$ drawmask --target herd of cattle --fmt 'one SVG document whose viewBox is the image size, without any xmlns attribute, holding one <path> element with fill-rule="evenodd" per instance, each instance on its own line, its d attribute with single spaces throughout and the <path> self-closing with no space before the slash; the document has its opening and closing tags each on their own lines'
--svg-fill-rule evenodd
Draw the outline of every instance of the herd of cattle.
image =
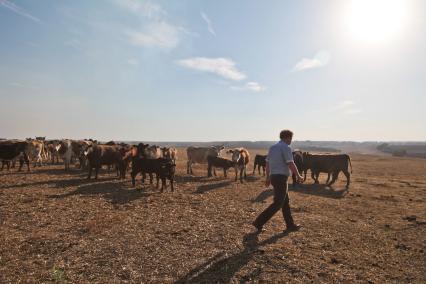
<svg viewBox="0 0 426 284">
<path fill-rule="evenodd" d="M 178 149 L 170 147 L 162 147 L 141 143 L 137 145 L 131 145 L 123 143 L 118 144 L 112 141 L 102 144 L 92 139 L 84 140 L 47 140 L 43 137 L 36 137 L 36 139 L 16 140 L 0 140 L 0 160 L 2 164 L 1 171 L 6 165 L 8 170 L 19 161 L 19 172 L 25 163 L 29 172 L 31 161 L 35 166 L 40 166 L 49 161 L 53 164 L 58 163 L 62 158 L 66 172 L 70 169 L 70 165 L 78 160 L 77 168 L 88 171 L 87 179 L 91 179 L 93 168 L 95 172 L 95 179 L 97 179 L 99 170 L 102 166 L 115 167 L 117 174 L 121 179 L 125 179 L 127 170 L 131 169 L 132 183 L 135 187 L 135 178 L 140 172 L 143 184 L 148 173 L 151 183 L 153 183 L 153 177 L 155 173 L 158 189 L 160 178 L 162 182 L 161 192 L 166 186 L 166 179 L 170 181 L 171 191 L 175 190 L 173 186 Z M 248 150 L 243 148 L 225 149 L 224 145 L 219 146 L 201 147 L 191 146 L 187 148 L 187 174 L 193 174 L 192 164 L 207 164 L 207 173 L 209 177 L 216 174 L 216 168 L 222 168 L 226 178 L 228 169 L 234 169 L 236 182 L 239 178 L 242 183 L 247 177 L 247 166 L 250 161 L 250 155 Z M 328 173 L 327 184 L 331 185 L 337 180 L 339 173 L 343 172 L 347 179 L 346 188 L 350 183 L 349 165 L 352 169 L 350 157 L 345 154 L 312 154 L 307 152 L 295 151 L 293 153 L 295 164 L 306 180 L 307 171 L 310 170 L 312 179 L 317 183 L 320 173 Z M 260 175 L 262 167 L 265 176 L 266 156 L 256 155 L 254 159 L 253 176 L 257 168 Z M 223 157 L 223 152 L 231 155 L 230 159 Z M 293 184 L 298 183 L 293 175 Z"/>
</svg>

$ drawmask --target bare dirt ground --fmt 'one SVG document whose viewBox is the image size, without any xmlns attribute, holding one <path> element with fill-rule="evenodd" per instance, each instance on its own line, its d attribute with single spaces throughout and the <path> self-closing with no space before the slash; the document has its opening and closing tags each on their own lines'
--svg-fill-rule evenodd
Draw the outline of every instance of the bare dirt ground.
<svg viewBox="0 0 426 284">
<path fill-rule="evenodd" d="M 295 220 L 303 226 L 302 230 L 288 234 L 282 232 L 284 228 L 281 214 L 277 214 L 266 226 L 267 231 L 257 236 L 250 223 L 272 201 L 272 191 L 263 187 L 264 178 L 251 174 L 252 166 L 250 162 L 248 182 L 242 184 L 233 181 L 234 173 L 230 170 L 227 180 L 218 170 L 218 177 L 207 178 L 205 166 L 194 166 L 195 176 L 186 175 L 186 157 L 180 149 L 177 173 L 177 190 L 173 193 L 168 190 L 163 193 L 147 184 L 142 188 L 138 177 L 137 190 L 132 188 L 129 177 L 124 181 L 117 180 L 114 173 L 101 172 L 99 181 L 86 180 L 86 174 L 74 168 L 67 173 L 58 165 L 32 169 L 31 173 L 0 172 L 0 283 L 66 282 L 71 283 L 167 282 L 195 283 L 212 282 L 219 283 L 252 281 L 259 282 L 391 282 L 426 283 L 426 160 L 422 159 L 352 155 L 353 177 L 349 192 L 344 191 L 345 177 L 341 175 L 335 187 L 331 189 L 322 185 L 313 185 L 309 178 L 305 184 L 290 192 L 290 202 Z"/>
</svg>

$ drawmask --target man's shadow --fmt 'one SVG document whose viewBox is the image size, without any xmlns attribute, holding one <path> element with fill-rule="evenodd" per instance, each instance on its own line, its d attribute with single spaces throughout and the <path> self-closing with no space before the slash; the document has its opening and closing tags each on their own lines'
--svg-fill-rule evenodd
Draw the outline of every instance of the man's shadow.
<svg viewBox="0 0 426 284">
<path fill-rule="evenodd" d="M 284 232 L 273 236 L 261 242 L 259 242 L 257 233 L 249 233 L 244 236 L 243 241 L 244 249 L 240 252 L 230 256 L 228 256 L 223 252 L 215 255 L 205 263 L 194 268 L 174 283 L 229 283 L 232 278 L 235 274 L 237 272 L 249 262 L 254 255 L 263 253 L 263 251 L 258 249 L 259 247 L 274 243 L 289 233 Z M 250 281 L 252 277 L 258 276 L 256 274 L 261 273 L 256 271 L 245 277 L 247 281 Z"/>
</svg>

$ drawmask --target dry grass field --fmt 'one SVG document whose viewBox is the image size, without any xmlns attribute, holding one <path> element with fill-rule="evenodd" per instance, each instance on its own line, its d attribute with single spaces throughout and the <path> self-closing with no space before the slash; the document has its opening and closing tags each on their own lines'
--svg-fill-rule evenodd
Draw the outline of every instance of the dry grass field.
<svg viewBox="0 0 426 284">
<path fill-rule="evenodd" d="M 113 172 L 102 172 L 98 181 L 86 180 L 86 173 L 74 168 L 66 174 L 61 164 L 32 169 L 31 173 L 0 172 L 0 283 L 34 283 L 47 282 L 70 283 L 117 283 L 148 282 L 152 283 L 259 282 L 355 282 L 370 283 L 399 282 L 426 283 L 426 160 L 352 154 L 352 161 L 354 172 L 349 192 L 344 191 L 345 179 L 342 173 L 333 189 L 320 185 L 313 185 L 311 179 L 299 187 L 290 191 L 290 202 L 295 220 L 304 227 L 299 231 L 287 234 L 283 232 L 284 227 L 281 214 L 277 214 L 265 227 L 267 231 L 257 236 L 251 222 L 272 200 L 272 191 L 264 188 L 264 178 L 251 174 L 252 166 L 250 162 L 248 182 L 242 184 L 233 180 L 234 174 L 230 169 L 227 180 L 219 170 L 217 177 L 207 178 L 205 166 L 194 165 L 194 176 L 186 175 L 186 159 L 183 148 L 179 151 L 176 191 L 163 193 L 147 184 L 142 187 L 138 176 L 137 190 L 132 188 L 129 175 L 125 181 L 118 180 Z"/>
</svg>

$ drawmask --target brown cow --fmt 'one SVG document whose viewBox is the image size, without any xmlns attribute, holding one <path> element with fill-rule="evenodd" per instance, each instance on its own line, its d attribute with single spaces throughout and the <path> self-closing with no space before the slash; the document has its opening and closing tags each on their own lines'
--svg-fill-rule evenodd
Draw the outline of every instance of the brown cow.
<svg viewBox="0 0 426 284">
<path fill-rule="evenodd" d="M 243 181 L 243 174 L 244 172 L 244 177 L 246 180 L 247 176 L 246 172 L 247 166 L 250 160 L 250 156 L 248 150 L 244 148 L 236 148 L 234 149 L 228 150 L 227 153 L 231 153 L 232 155 L 232 160 L 235 164 L 234 169 L 235 167 L 236 174 L 235 181 L 237 181 L 237 175 L 238 177 L 237 171 L 240 170 L 240 178 L 241 184 Z"/>
<path fill-rule="evenodd" d="M 162 147 L 161 149 L 163 157 L 166 158 L 170 159 L 175 163 L 176 163 L 177 155 L 177 149 L 172 147 Z"/>
</svg>

